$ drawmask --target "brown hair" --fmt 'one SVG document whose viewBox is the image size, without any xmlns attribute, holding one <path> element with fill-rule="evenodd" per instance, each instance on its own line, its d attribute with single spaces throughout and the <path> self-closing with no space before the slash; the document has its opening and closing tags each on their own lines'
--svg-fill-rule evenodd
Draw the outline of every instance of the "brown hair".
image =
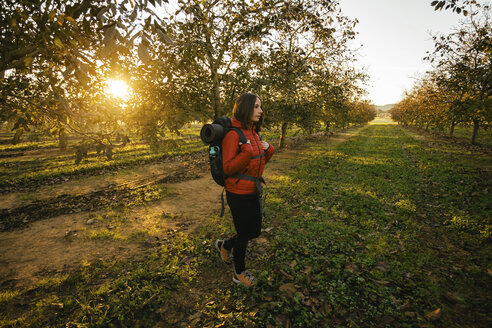
<svg viewBox="0 0 492 328">
<path fill-rule="evenodd" d="M 247 129 L 250 123 L 251 123 L 250 119 L 253 112 L 257 97 L 259 100 L 259 98 L 256 94 L 252 93 L 244 93 L 238 97 L 235 103 L 232 113 L 233 117 L 240 121 L 243 129 Z M 260 131 L 260 128 L 263 121 L 263 115 L 262 115 L 259 122 L 254 123 L 256 131 Z"/>
</svg>

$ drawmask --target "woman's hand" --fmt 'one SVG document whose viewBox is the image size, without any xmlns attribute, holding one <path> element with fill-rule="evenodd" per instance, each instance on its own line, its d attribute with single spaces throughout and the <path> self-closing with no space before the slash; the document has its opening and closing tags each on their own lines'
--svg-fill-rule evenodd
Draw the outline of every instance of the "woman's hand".
<svg viewBox="0 0 492 328">
<path fill-rule="evenodd" d="M 264 150 L 266 151 L 269 147 L 270 146 L 268 142 L 262 140 L 261 143 L 263 150 Z"/>
</svg>

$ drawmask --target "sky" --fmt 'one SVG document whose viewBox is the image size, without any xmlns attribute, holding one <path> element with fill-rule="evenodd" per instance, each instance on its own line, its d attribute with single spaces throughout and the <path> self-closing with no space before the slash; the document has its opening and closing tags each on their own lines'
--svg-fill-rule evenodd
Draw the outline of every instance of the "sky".
<svg viewBox="0 0 492 328">
<path fill-rule="evenodd" d="M 415 82 L 415 78 L 431 68 L 429 64 L 423 60 L 427 51 L 433 51 L 434 45 L 431 35 L 438 33 L 449 34 L 456 25 L 466 17 L 449 11 L 436 11 L 430 6 L 431 0 L 340 0 L 340 5 L 343 14 L 351 18 L 357 18 L 359 22 L 355 29 L 358 34 L 353 44 L 355 48 L 362 46 L 358 52 L 359 56 L 356 67 L 366 67 L 371 79 L 368 88 L 368 97 L 376 105 L 394 104 L 400 100 L 405 89 L 410 89 Z"/>
</svg>

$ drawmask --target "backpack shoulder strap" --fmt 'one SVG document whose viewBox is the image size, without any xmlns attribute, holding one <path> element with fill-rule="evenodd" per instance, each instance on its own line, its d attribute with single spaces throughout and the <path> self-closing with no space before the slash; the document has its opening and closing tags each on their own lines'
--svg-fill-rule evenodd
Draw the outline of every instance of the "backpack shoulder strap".
<svg viewBox="0 0 492 328">
<path fill-rule="evenodd" d="M 245 143 L 247 143 L 247 139 L 244 133 L 241 129 L 236 127 L 233 127 L 230 129 L 236 131 L 237 135 L 238 134 L 240 142 L 244 144 Z"/>
</svg>

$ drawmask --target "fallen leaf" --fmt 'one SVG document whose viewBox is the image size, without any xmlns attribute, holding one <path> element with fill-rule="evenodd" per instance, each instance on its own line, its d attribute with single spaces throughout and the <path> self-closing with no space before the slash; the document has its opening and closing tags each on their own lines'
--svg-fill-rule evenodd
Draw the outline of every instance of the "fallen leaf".
<svg viewBox="0 0 492 328">
<path fill-rule="evenodd" d="M 195 313 L 195 314 L 188 317 L 188 322 L 193 326 L 197 326 L 201 319 L 201 313 L 199 312 Z"/>
<path fill-rule="evenodd" d="M 386 272 L 390 271 L 390 267 L 387 263 L 383 262 L 379 262 L 376 267 L 376 269 L 380 270 L 381 271 Z"/>
<path fill-rule="evenodd" d="M 396 297 L 392 295 L 390 295 L 389 299 L 390 297 L 390 299 L 393 303 L 398 304 L 400 303 L 398 299 L 396 299 Z"/>
<path fill-rule="evenodd" d="M 376 279 L 368 278 L 375 283 L 383 285 L 387 285 L 391 283 L 388 281 L 374 280 Z"/>
<path fill-rule="evenodd" d="M 351 273 L 354 273 L 359 271 L 359 269 L 357 265 L 353 263 L 348 263 L 347 265 L 346 263 L 345 270 L 346 270 Z"/>
<path fill-rule="evenodd" d="M 283 275 L 291 280 L 295 279 L 294 278 L 293 276 L 284 271 L 285 270 L 280 269 L 280 271 Z"/>
<path fill-rule="evenodd" d="M 460 297 L 456 294 L 449 291 L 445 291 L 443 294 L 443 296 L 446 300 L 450 302 L 455 303 L 462 301 L 462 298 Z"/>
<path fill-rule="evenodd" d="M 395 319 L 393 317 L 389 316 L 384 316 L 382 317 L 381 317 L 377 320 L 380 325 L 389 325 L 395 321 Z"/>
<path fill-rule="evenodd" d="M 407 310 L 411 308 L 411 304 L 407 302 L 404 302 L 400 308 L 402 310 Z"/>
<path fill-rule="evenodd" d="M 415 312 L 404 312 L 404 315 L 408 317 L 412 318 L 416 316 Z"/>
<path fill-rule="evenodd" d="M 297 265 L 297 261 L 295 260 L 294 260 L 288 265 L 292 268 L 293 268 Z"/>
<path fill-rule="evenodd" d="M 261 237 L 256 239 L 256 243 L 264 247 L 267 246 L 268 246 L 269 242 L 266 238 L 263 238 Z"/>
<path fill-rule="evenodd" d="M 295 285 L 291 283 L 287 283 L 280 286 L 279 290 L 281 291 L 285 291 L 286 292 L 290 295 L 293 295 L 296 291 L 297 293 L 297 289 Z"/>
<path fill-rule="evenodd" d="M 440 319 L 441 315 L 441 308 L 439 308 L 435 310 L 426 314 L 425 317 L 427 320 L 432 321 Z"/>
<path fill-rule="evenodd" d="M 281 314 L 278 315 L 276 315 L 275 320 L 277 324 L 277 326 L 283 327 L 287 327 L 288 322 L 290 324 L 289 318 L 285 315 Z"/>
</svg>

